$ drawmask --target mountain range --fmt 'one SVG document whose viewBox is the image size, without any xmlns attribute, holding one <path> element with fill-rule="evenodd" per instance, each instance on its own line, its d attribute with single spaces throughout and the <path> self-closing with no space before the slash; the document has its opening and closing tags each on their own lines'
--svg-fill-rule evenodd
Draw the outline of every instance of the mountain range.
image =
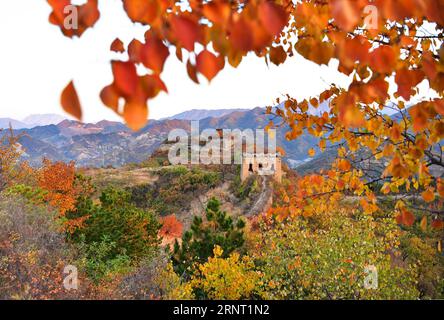
<svg viewBox="0 0 444 320">
<path fill-rule="evenodd" d="M 28 129 L 39 126 L 44 126 L 53 124 L 57 124 L 66 119 L 62 116 L 54 114 L 35 114 L 26 117 L 22 120 L 18 120 L 9 118 L 0 118 L 0 129 L 5 129 L 11 127 L 14 129 L 19 129 L 28 128 Z"/>
<path fill-rule="evenodd" d="M 161 120 L 150 120 L 147 126 L 138 132 L 133 132 L 122 123 L 104 120 L 94 124 L 90 123 L 82 123 L 70 120 L 63 120 L 59 123 L 29 127 L 14 127 L 14 134 L 20 135 L 20 143 L 25 151 L 23 158 L 36 166 L 40 165 L 43 158 L 48 158 L 55 161 L 75 161 L 78 166 L 87 167 L 118 166 L 130 163 L 139 163 L 147 159 L 167 138 L 170 131 L 174 129 L 183 129 L 189 132 L 190 128 L 190 119 L 199 120 L 200 131 L 206 128 L 223 129 L 251 129 L 264 128 L 270 120 L 270 116 L 266 114 L 264 108 L 247 109 L 215 110 L 194 110 Z M 287 141 L 285 137 L 286 127 L 277 128 L 277 144 L 286 150 L 285 160 L 292 166 L 306 162 L 308 150 L 317 145 L 317 139 L 307 134 L 293 141 Z M 27 121 L 49 121 L 54 122 L 61 119 L 41 117 L 30 117 Z"/>
</svg>

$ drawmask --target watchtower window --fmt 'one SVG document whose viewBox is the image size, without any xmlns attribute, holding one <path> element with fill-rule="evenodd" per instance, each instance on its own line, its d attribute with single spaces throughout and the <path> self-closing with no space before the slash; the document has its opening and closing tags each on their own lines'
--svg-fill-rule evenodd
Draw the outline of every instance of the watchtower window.
<svg viewBox="0 0 444 320">
<path fill-rule="evenodd" d="M 253 165 L 251 162 L 249 165 L 249 172 L 253 172 Z"/>
<path fill-rule="evenodd" d="M 262 169 L 263 168 L 263 164 L 261 163 L 259 163 L 259 169 Z"/>
</svg>

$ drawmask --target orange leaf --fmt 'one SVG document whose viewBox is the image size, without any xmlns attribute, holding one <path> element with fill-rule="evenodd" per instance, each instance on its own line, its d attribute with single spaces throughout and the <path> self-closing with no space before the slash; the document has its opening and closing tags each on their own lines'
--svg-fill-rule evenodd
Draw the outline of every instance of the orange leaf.
<svg viewBox="0 0 444 320">
<path fill-rule="evenodd" d="M 444 99 L 436 99 L 432 101 L 434 107 L 436 111 L 436 112 L 442 116 L 444 116 Z"/>
<path fill-rule="evenodd" d="M 148 120 L 148 107 L 146 103 L 142 103 L 139 101 L 135 101 L 129 100 L 131 101 L 127 101 L 124 107 L 124 119 L 129 127 L 133 130 L 137 131 L 143 128 L 146 124 Z"/>
<path fill-rule="evenodd" d="M 217 57 L 212 53 L 205 49 L 201 52 L 199 54 L 196 59 L 196 65 L 197 71 L 204 75 L 210 82 L 224 66 L 224 60 L 222 56 Z"/>
<path fill-rule="evenodd" d="M 396 56 L 394 50 L 391 46 L 383 45 L 373 51 L 370 55 L 370 67 L 375 71 L 381 73 L 388 74 L 392 73 L 396 65 Z"/>
<path fill-rule="evenodd" d="M 338 167 L 341 171 L 349 171 L 351 169 L 351 165 L 349 161 L 345 159 L 341 159 L 343 160 L 339 160 Z"/>
<path fill-rule="evenodd" d="M 351 31 L 355 28 L 358 23 L 360 19 L 362 14 L 361 5 L 362 1 L 358 0 L 332 0 L 331 2 L 332 10 L 332 14 L 338 26 L 346 31 Z"/>
<path fill-rule="evenodd" d="M 207 19 L 215 23 L 223 25 L 227 22 L 230 16 L 231 10 L 229 4 L 224 2 L 217 2 L 213 1 L 209 3 L 208 3 L 203 6 L 203 13 Z"/>
<path fill-rule="evenodd" d="M 283 7 L 273 2 L 269 1 L 265 1 L 260 4 L 258 10 L 258 15 L 261 22 L 264 26 L 267 31 L 273 36 L 277 36 L 283 29 L 287 23 L 288 17 Z"/>
<path fill-rule="evenodd" d="M 68 113 L 76 118 L 76 119 L 81 120 L 82 116 L 81 104 L 80 103 L 73 81 L 71 81 L 65 88 L 62 93 L 61 98 L 61 104 L 64 110 Z"/>
<path fill-rule="evenodd" d="M 134 22 L 139 22 L 145 24 L 149 24 L 155 21 L 160 12 L 160 8 L 157 0 L 123 0 L 124 8 L 127 13 L 129 18 Z"/>
<path fill-rule="evenodd" d="M 427 218 L 425 215 L 421 220 L 420 224 L 420 228 L 424 231 L 428 230 L 427 229 Z"/>
<path fill-rule="evenodd" d="M 142 59 L 141 58 L 141 53 L 143 46 L 143 45 L 139 40 L 135 39 L 133 40 L 132 40 L 128 46 L 128 53 L 130 61 L 134 62 L 135 63 L 140 63 Z"/>
<path fill-rule="evenodd" d="M 315 151 L 313 148 L 310 148 L 308 152 L 308 154 L 310 157 L 314 157 L 316 152 Z"/>
<path fill-rule="evenodd" d="M 435 195 L 433 189 L 429 188 L 423 192 L 422 191 L 422 195 L 421 193 L 423 199 L 427 202 L 431 202 L 435 199 Z"/>
<path fill-rule="evenodd" d="M 408 111 L 412 118 L 413 124 L 413 129 L 415 132 L 419 132 L 423 130 L 427 127 L 428 118 L 427 113 L 425 109 L 426 108 L 425 104 L 421 103 L 412 107 Z"/>
<path fill-rule="evenodd" d="M 397 71 L 395 78 L 398 88 L 397 94 L 404 98 L 407 102 L 415 92 L 412 88 L 416 87 L 424 78 L 424 72 L 420 70 L 413 70 L 403 69 Z"/>
<path fill-rule="evenodd" d="M 246 20 L 246 19 L 242 17 L 238 17 L 238 19 L 233 22 L 230 28 L 229 33 L 229 39 L 233 47 L 234 48 L 241 51 L 248 51 L 253 49 L 254 43 L 253 33 L 250 24 Z"/>
<path fill-rule="evenodd" d="M 141 61 L 146 67 L 151 69 L 156 73 L 161 73 L 163 69 L 165 61 L 169 55 L 169 51 L 167 47 L 163 43 L 160 39 L 152 34 L 148 34 L 146 39 L 146 43 L 141 49 Z"/>
<path fill-rule="evenodd" d="M 186 68 L 187 66 L 187 71 L 189 78 L 193 80 L 195 83 L 199 84 L 199 79 L 198 81 L 196 66 L 191 63 L 189 59 L 187 62 Z"/>
<path fill-rule="evenodd" d="M 115 83 L 116 87 L 125 97 L 129 97 L 133 96 L 136 90 L 137 86 L 138 78 L 135 65 L 131 62 L 112 61 L 112 66 Z"/>
<path fill-rule="evenodd" d="M 118 38 L 116 38 L 112 43 L 110 49 L 110 50 L 115 52 L 119 52 L 121 53 L 125 51 L 124 45 L 122 41 Z"/>
<path fill-rule="evenodd" d="M 118 113 L 118 107 L 119 97 L 118 93 L 117 93 L 114 85 L 112 84 L 102 89 L 101 94 L 100 92 L 100 97 L 103 103 L 117 113 Z"/>
<path fill-rule="evenodd" d="M 173 16 L 171 20 L 172 31 L 174 35 L 177 39 L 180 45 L 189 51 L 193 51 L 195 43 L 199 41 L 201 37 L 201 34 L 198 23 L 191 19 L 187 17 L 183 16 Z"/>
<path fill-rule="evenodd" d="M 286 61 L 287 55 L 285 51 L 282 46 L 277 46 L 279 47 L 271 47 L 270 50 L 270 59 L 275 65 L 279 65 Z"/>
<path fill-rule="evenodd" d="M 407 209 L 402 209 L 401 218 L 402 216 L 402 223 L 406 226 L 412 226 L 415 220 L 415 216 L 409 211 L 405 210 Z"/>
</svg>

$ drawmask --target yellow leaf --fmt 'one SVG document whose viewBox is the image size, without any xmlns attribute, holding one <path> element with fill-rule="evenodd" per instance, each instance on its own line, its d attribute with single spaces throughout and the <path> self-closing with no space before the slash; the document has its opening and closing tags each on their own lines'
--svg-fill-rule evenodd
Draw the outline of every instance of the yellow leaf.
<svg viewBox="0 0 444 320">
<path fill-rule="evenodd" d="M 314 157 L 316 152 L 315 151 L 312 147 L 310 150 L 309 148 L 308 154 L 310 157 Z"/>
<path fill-rule="evenodd" d="M 427 229 L 427 218 L 425 215 L 421 220 L 420 224 L 420 228 L 424 231 L 428 230 Z"/>
</svg>

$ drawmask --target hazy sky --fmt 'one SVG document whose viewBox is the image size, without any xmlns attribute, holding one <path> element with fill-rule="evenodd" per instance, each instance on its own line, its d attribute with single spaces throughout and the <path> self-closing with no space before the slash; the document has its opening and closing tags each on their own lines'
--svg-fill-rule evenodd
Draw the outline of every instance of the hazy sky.
<svg viewBox="0 0 444 320">
<path fill-rule="evenodd" d="M 122 11 L 122 0 L 99 1 L 102 17 L 94 28 L 89 30 L 79 39 L 69 39 L 63 36 L 58 27 L 48 23 L 50 8 L 45 0 L 15 0 L 0 2 L 0 32 L 2 47 L 0 55 L 0 117 L 9 117 L 21 119 L 30 114 L 39 113 L 54 113 L 63 114 L 59 102 L 60 92 L 70 80 L 74 79 L 84 110 L 84 121 L 89 122 L 118 118 L 101 103 L 98 92 L 113 80 L 109 60 L 120 56 L 109 51 L 110 44 L 118 35 L 126 44 L 134 37 L 143 38 L 144 29 L 139 25 L 133 24 Z M 162 77 L 169 89 L 169 95 L 162 94 L 150 102 L 150 118 L 161 118 L 194 108 L 202 109 L 233 108 L 250 108 L 272 104 L 275 98 L 283 94 L 288 93 L 299 99 L 318 94 L 332 82 L 347 83 L 348 79 L 331 68 L 325 66 L 321 67 L 298 56 L 288 59 L 286 63 L 278 67 L 274 66 L 267 67 L 263 59 L 251 56 L 243 60 L 242 64 L 236 69 L 227 66 L 210 84 L 203 80 L 201 85 L 194 84 L 187 76 L 185 66 L 180 63 L 174 55 L 170 55 Z"/>
</svg>

